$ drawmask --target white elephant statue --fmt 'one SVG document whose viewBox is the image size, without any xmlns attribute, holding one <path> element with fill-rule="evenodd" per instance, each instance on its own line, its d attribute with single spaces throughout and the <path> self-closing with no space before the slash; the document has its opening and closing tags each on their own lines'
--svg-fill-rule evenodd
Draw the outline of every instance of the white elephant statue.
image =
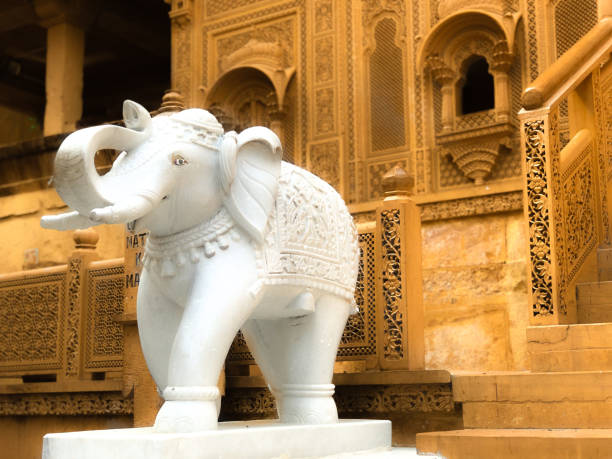
<svg viewBox="0 0 612 459">
<path fill-rule="evenodd" d="M 248 128 L 239 134 L 224 131 L 213 115 L 203 109 L 190 109 L 151 117 L 145 108 L 132 101 L 125 101 L 123 108 L 125 127 L 103 125 L 79 130 L 65 138 L 56 155 L 54 183 L 59 194 L 74 212 L 42 217 L 42 227 L 60 230 L 82 228 L 104 223 L 125 223 L 133 230 L 147 229 L 150 233 L 145 250 L 145 261 L 138 292 L 137 313 L 141 344 L 148 367 L 165 401 L 156 418 L 155 429 L 161 432 L 189 432 L 217 428 L 219 395 L 217 383 L 235 333 L 241 330 L 277 402 L 281 423 L 332 423 L 338 420 L 332 380 L 335 357 L 348 315 L 354 310 L 353 298 L 359 258 L 356 230 L 342 198 L 331 186 L 305 170 L 283 161 L 280 141 L 271 130 L 261 127 Z M 101 177 L 94 167 L 94 154 L 101 149 L 121 150 L 110 171 Z"/>
</svg>

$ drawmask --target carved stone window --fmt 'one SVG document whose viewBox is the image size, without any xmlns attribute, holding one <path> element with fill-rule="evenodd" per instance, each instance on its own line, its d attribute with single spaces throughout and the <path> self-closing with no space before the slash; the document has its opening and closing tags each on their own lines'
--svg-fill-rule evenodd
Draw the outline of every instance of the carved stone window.
<svg viewBox="0 0 612 459">
<path fill-rule="evenodd" d="M 495 108 L 494 87 L 494 81 L 493 77 L 489 72 L 489 65 L 485 57 L 479 56 L 473 56 L 465 61 L 463 67 L 467 69 L 463 73 L 463 78 L 459 79 L 460 87 L 460 114 L 464 115 Z"/>
<path fill-rule="evenodd" d="M 472 12 L 453 16 L 437 25 L 426 39 L 422 51 L 426 66 L 432 79 L 433 103 L 436 122 L 435 140 L 441 163 L 449 164 L 448 157 L 465 177 L 479 186 L 488 177 L 496 163 L 499 155 L 508 153 L 516 136 L 516 129 L 511 110 L 511 91 L 509 73 L 514 57 L 504 30 L 493 16 Z"/>
</svg>

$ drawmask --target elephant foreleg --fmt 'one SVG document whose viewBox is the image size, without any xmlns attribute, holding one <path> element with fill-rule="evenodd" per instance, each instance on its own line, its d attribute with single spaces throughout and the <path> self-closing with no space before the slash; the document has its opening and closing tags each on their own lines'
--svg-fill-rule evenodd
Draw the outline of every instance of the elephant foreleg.
<svg viewBox="0 0 612 459">
<path fill-rule="evenodd" d="M 181 320 L 171 351 L 168 369 L 168 385 L 164 391 L 165 402 L 156 418 L 156 430 L 161 431 L 179 431 L 184 432 L 212 429 L 217 427 L 217 402 L 219 398 L 217 383 L 229 348 L 238 330 L 253 311 L 255 300 L 248 291 L 256 280 L 255 258 L 246 251 L 240 254 L 239 247 L 234 247 L 234 257 L 230 250 L 218 253 L 198 274 Z"/>
<path fill-rule="evenodd" d="M 159 279 L 151 278 L 145 270 L 140 281 L 138 296 L 138 326 L 141 345 L 148 368 L 161 394 L 168 383 L 168 365 L 172 347 L 183 312 L 183 308 L 167 296 L 160 284 Z"/>
</svg>

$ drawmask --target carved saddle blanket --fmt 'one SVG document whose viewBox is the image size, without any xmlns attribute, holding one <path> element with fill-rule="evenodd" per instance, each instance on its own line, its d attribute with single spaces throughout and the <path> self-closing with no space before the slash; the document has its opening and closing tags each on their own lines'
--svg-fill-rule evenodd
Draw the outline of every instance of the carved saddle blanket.
<svg viewBox="0 0 612 459">
<path fill-rule="evenodd" d="M 321 179 L 305 170 L 283 161 L 280 176 L 276 203 L 269 220 L 265 243 L 258 251 L 258 266 L 261 282 L 265 284 L 277 284 L 303 286 L 323 290 L 343 297 L 352 302 L 357 277 L 359 254 L 357 234 L 352 218 L 344 202 L 335 189 Z"/>
</svg>

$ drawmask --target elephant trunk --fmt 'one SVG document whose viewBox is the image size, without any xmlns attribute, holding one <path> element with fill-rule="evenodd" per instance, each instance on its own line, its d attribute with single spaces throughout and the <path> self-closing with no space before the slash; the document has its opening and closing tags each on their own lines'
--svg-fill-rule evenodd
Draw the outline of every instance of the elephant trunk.
<svg viewBox="0 0 612 459">
<path fill-rule="evenodd" d="M 62 198 L 69 206 L 85 216 L 89 214 L 92 209 L 104 207 L 113 204 L 109 198 L 110 193 L 105 189 L 103 182 L 95 169 L 94 158 L 97 151 L 101 149 L 115 149 L 125 151 L 132 149 L 147 139 L 151 133 L 151 119 L 149 114 L 144 108 L 130 101 L 125 101 L 123 109 L 125 123 L 127 128 L 111 125 L 98 126 L 84 129 L 74 132 L 65 139 L 60 147 L 56 156 L 54 181 L 56 190 Z"/>
</svg>

